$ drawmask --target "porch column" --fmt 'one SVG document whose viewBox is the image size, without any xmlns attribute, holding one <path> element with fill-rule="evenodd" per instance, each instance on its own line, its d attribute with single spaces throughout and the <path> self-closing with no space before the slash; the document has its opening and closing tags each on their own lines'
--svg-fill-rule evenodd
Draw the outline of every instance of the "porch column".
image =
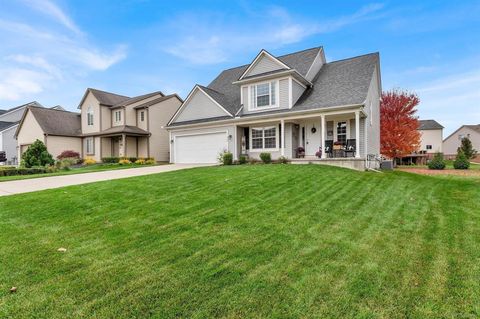
<svg viewBox="0 0 480 319">
<path fill-rule="evenodd" d="M 281 121 L 281 156 L 285 156 L 285 123 L 283 119 Z"/>
<path fill-rule="evenodd" d="M 356 158 L 360 158 L 360 115 L 358 110 L 356 111 L 355 112 L 355 125 L 356 135 L 355 156 Z"/>
<path fill-rule="evenodd" d="M 126 155 L 126 138 L 125 134 L 122 134 L 122 149 L 121 147 L 122 153 L 121 151 L 120 157 L 125 157 Z"/>
<path fill-rule="evenodd" d="M 322 148 L 321 158 L 324 159 L 326 158 L 325 145 L 325 130 L 326 126 L 325 121 L 325 115 L 321 115 L 321 150 Z"/>
<path fill-rule="evenodd" d="M 239 159 L 238 154 L 237 135 L 237 130 L 238 132 L 237 125 L 234 125 L 234 131 L 233 138 L 234 150 L 233 154 L 234 160 L 238 160 Z"/>
</svg>

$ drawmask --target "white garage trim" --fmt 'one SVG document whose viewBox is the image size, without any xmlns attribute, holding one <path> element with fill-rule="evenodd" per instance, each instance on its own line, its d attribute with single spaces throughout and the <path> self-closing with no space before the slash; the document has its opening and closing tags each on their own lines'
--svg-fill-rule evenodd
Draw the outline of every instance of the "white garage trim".
<svg viewBox="0 0 480 319">
<path fill-rule="evenodd" d="M 178 153 L 178 144 L 177 137 L 181 137 L 196 136 L 207 135 L 220 134 L 224 134 L 225 136 L 225 145 L 224 149 L 229 152 L 228 141 L 228 130 L 222 130 L 220 131 L 203 132 L 195 133 L 179 134 L 175 134 L 173 138 L 174 142 L 173 163 L 177 163 Z"/>
</svg>

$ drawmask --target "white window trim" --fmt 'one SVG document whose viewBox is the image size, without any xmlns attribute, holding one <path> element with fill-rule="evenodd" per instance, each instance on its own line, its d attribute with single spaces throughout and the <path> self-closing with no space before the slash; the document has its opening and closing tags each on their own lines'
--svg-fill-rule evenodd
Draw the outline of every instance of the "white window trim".
<svg viewBox="0 0 480 319">
<path fill-rule="evenodd" d="M 350 119 L 344 119 L 342 120 L 334 120 L 334 137 L 333 142 L 334 142 L 338 141 L 337 128 L 337 124 L 340 122 L 346 122 L 346 138 L 347 140 L 350 139 L 350 128 L 351 130 L 350 123 Z"/>
<path fill-rule="evenodd" d="M 266 110 L 275 109 L 280 107 L 279 94 L 279 80 L 267 80 L 269 81 L 265 81 L 253 83 L 247 86 L 248 88 L 248 110 L 251 111 L 261 111 Z M 264 84 L 269 84 L 269 92 L 271 92 L 271 82 L 275 82 L 275 105 L 257 107 L 257 106 L 252 105 L 252 87 Z M 271 96 L 270 99 L 271 101 Z"/>
<path fill-rule="evenodd" d="M 87 126 L 93 126 L 94 124 L 94 112 L 92 107 L 90 105 L 87 109 Z M 90 115 L 92 120 L 90 124 L 90 117 Z"/>
<path fill-rule="evenodd" d="M 114 122 L 117 123 L 122 123 L 122 111 L 120 110 L 115 110 L 114 113 Z M 119 115 L 118 117 L 118 121 L 117 118 L 117 114 Z"/>
<path fill-rule="evenodd" d="M 249 127 L 249 152 L 251 153 L 260 152 L 264 152 L 279 151 L 279 127 L 275 125 L 269 125 L 271 126 L 257 127 Z M 270 128 L 275 128 L 275 135 L 276 147 L 274 148 L 268 148 L 254 149 L 252 144 L 253 138 L 252 130 L 262 130 L 262 146 L 264 146 L 265 142 L 264 131 L 267 129 L 272 129 Z"/>
<path fill-rule="evenodd" d="M 95 151 L 94 138 L 92 137 L 87 137 L 86 140 L 86 146 L 85 144 L 86 151 L 86 155 L 95 155 Z M 91 141 L 91 148 L 92 148 L 89 152 L 89 141 Z"/>
</svg>

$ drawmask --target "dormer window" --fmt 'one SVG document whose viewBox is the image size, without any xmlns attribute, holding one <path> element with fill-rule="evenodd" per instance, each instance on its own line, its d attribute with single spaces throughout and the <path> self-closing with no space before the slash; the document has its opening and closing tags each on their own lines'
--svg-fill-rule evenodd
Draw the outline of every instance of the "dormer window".
<svg viewBox="0 0 480 319">
<path fill-rule="evenodd" d="M 250 86 L 251 103 L 252 109 L 261 109 L 273 107 L 277 107 L 276 100 L 277 102 L 276 95 L 276 80 L 271 82 L 263 83 Z"/>
<path fill-rule="evenodd" d="M 87 112 L 87 124 L 88 126 L 92 126 L 94 123 L 94 115 L 92 107 L 90 107 L 92 106 L 88 107 Z"/>
</svg>

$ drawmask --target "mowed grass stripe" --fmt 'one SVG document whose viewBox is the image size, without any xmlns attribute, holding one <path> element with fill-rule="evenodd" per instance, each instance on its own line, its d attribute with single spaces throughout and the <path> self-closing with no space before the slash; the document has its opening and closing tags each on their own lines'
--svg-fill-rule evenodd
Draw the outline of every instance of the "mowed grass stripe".
<svg viewBox="0 0 480 319">
<path fill-rule="evenodd" d="M 324 317 L 412 317 L 478 317 L 479 277 L 479 183 L 473 180 L 444 179 L 400 173 L 382 174 L 357 172 L 314 165 L 256 165 L 246 166 L 202 168 L 73 187 L 0 199 L 0 225 L 5 231 L 0 236 L 3 245 L 0 249 L 0 282 L 5 283 L 0 294 L 0 316 L 28 316 L 33 313 L 45 318 L 72 317 L 194 317 Z M 18 294 L 8 294 L 10 284 L 19 286 Z M 69 248 L 65 255 L 55 251 L 60 245 Z"/>
</svg>

